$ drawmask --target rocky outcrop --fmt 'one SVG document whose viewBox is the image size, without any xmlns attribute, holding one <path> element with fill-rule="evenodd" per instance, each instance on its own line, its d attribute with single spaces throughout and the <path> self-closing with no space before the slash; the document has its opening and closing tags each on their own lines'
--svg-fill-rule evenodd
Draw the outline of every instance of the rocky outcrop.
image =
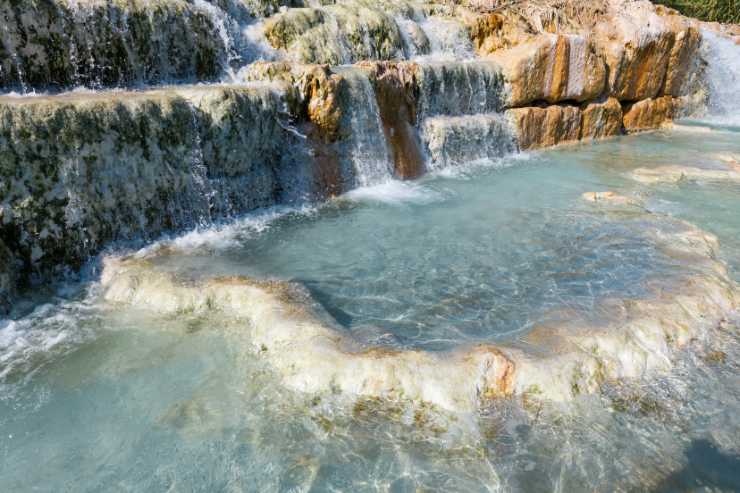
<svg viewBox="0 0 740 493">
<path fill-rule="evenodd" d="M 0 243 L 4 243 L 20 263 L 19 273 L 25 281 L 33 275 L 43 278 L 66 267 L 76 267 L 110 241 L 150 237 L 170 229 L 196 225 L 220 217 L 274 203 L 285 183 L 280 183 L 281 150 L 289 143 L 277 115 L 282 104 L 279 95 L 268 88 L 214 88 L 183 88 L 137 93 L 106 93 L 18 99 L 0 97 Z"/>
<path fill-rule="evenodd" d="M 10 308 L 12 300 L 16 296 L 19 283 L 18 266 L 18 261 L 8 247 L 0 240 L 0 313 L 6 311 Z"/>
<path fill-rule="evenodd" d="M 700 340 L 740 306 L 739 286 L 730 278 L 724 265 L 716 259 L 718 244 L 717 238 L 687 223 L 645 212 L 627 198 L 608 193 L 585 195 L 597 207 L 629 207 L 632 213 L 625 216 L 663 256 L 685 261 L 669 279 L 653 279 L 642 297 L 627 300 L 609 299 L 595 305 L 599 318 L 576 320 L 555 312 L 551 324 L 536 326 L 518 341 L 498 345 L 480 344 L 443 352 L 366 346 L 353 339 L 350 331 L 338 330 L 326 317 L 315 314 L 309 295 L 296 286 L 281 281 L 261 281 L 238 276 L 196 279 L 184 284 L 173 274 L 157 267 L 156 251 L 144 255 L 105 259 L 101 282 L 104 300 L 113 304 L 124 304 L 172 317 L 184 313 L 200 316 L 215 314 L 239 321 L 239 330 L 228 330 L 227 338 L 236 335 L 233 343 L 246 345 L 272 366 L 284 385 L 294 390 L 320 396 L 330 393 L 351 402 L 368 397 L 425 404 L 456 413 L 473 413 L 490 406 L 495 399 L 514 395 L 535 400 L 569 401 L 582 394 L 595 393 L 604 385 L 671 369 L 676 351 L 695 340 Z"/>
<path fill-rule="evenodd" d="M 563 105 L 552 105 L 544 108 L 536 107 L 519 108 L 507 110 L 506 115 L 515 129 L 519 146 L 523 150 L 552 146 L 568 142 L 576 141 L 580 138 L 581 120 L 581 111 L 579 107 Z"/>
<path fill-rule="evenodd" d="M 629 105 L 625 108 L 623 120 L 624 128 L 628 131 L 637 131 L 657 128 L 672 120 L 674 108 L 674 101 L 672 97 L 668 96 L 652 99 L 648 99 Z"/>
</svg>

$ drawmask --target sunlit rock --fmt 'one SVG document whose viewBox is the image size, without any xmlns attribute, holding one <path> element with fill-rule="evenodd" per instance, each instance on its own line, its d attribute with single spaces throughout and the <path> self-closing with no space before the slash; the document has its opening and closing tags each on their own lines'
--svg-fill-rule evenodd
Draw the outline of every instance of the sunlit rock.
<svg viewBox="0 0 740 493">
<path fill-rule="evenodd" d="M 403 39 L 399 28 L 392 15 L 382 7 L 392 4 L 386 1 L 383 6 L 360 0 L 321 7 L 299 8 L 290 9 L 269 19 L 265 27 L 265 36 L 274 48 L 283 49 L 291 59 L 306 63 L 322 63 L 337 64 L 350 63 L 361 60 L 386 60 L 403 56 Z"/>
<path fill-rule="evenodd" d="M 272 364 L 288 387 L 302 392 L 344 395 L 351 399 L 359 397 L 375 397 L 426 402 L 451 411 L 470 412 L 491 399 L 511 394 L 514 371 L 513 365 L 496 347 L 479 346 L 450 353 L 438 354 L 421 351 L 405 351 L 377 348 L 363 348 L 337 330 L 320 322 L 290 286 L 279 282 L 261 282 L 239 277 L 212 279 L 198 285 L 183 284 L 170 274 L 159 272 L 145 259 L 107 259 L 102 277 L 106 301 L 124 303 L 166 314 L 220 312 L 243 321 L 252 347 Z"/>
<path fill-rule="evenodd" d="M 544 108 L 536 107 L 518 108 L 507 110 L 506 115 L 514 127 L 519 147 L 524 150 L 552 146 L 562 143 L 575 141 L 579 140 L 581 127 L 581 110 L 574 106 L 552 105 Z"/>
<path fill-rule="evenodd" d="M 625 129 L 630 132 L 658 128 L 672 120 L 674 113 L 674 99 L 669 96 L 665 96 L 654 99 L 646 99 L 628 106 L 624 109 L 623 124 Z"/>
<path fill-rule="evenodd" d="M 690 26 L 680 30 L 675 34 L 675 38 L 668 62 L 665 82 L 662 94 L 676 97 L 685 95 L 696 90 L 702 70 L 702 59 L 700 55 L 701 33 L 695 28 Z"/>
<path fill-rule="evenodd" d="M 643 213 L 643 219 L 657 219 L 645 233 L 663 253 L 692 268 L 678 270 L 669 280 L 657 279 L 648 282 L 646 295 L 638 299 L 605 299 L 595 308 L 594 317 L 582 318 L 553 313 L 550 323 L 536 326 L 520 341 L 499 345 L 462 346 L 447 353 L 360 346 L 347 332 L 316 316 L 308 295 L 296 286 L 276 281 L 258 281 L 243 277 L 229 277 L 194 280 L 178 279 L 174 274 L 160 270 L 147 256 L 105 259 L 101 281 L 106 301 L 121 303 L 167 315 L 199 315 L 216 314 L 233 319 L 243 332 L 237 339 L 272 365 L 288 388 L 312 394 L 341 396 L 351 401 L 368 398 L 422 402 L 453 412 L 469 412 L 490 404 L 492 400 L 515 394 L 531 399 L 570 400 L 582 394 L 595 392 L 607 382 L 645 377 L 671 368 L 674 352 L 701 337 L 739 307 L 738 287 L 728 276 L 726 268 L 717 259 L 717 238 L 687 223 Z M 618 201 L 613 193 L 585 196 Z"/>
<path fill-rule="evenodd" d="M 594 52 L 587 38 L 575 35 L 555 35 L 543 34 L 530 41 L 522 43 L 511 49 L 494 53 L 491 58 L 501 64 L 508 91 L 507 105 L 511 107 L 523 106 L 536 101 L 545 101 L 552 103 L 567 101 L 585 101 L 598 97 L 604 89 L 606 75 L 605 64 Z"/>
<path fill-rule="evenodd" d="M 614 98 L 609 98 L 605 101 L 585 104 L 582 110 L 581 139 L 597 139 L 619 135 L 622 131 L 623 114 L 621 104 Z"/>
</svg>

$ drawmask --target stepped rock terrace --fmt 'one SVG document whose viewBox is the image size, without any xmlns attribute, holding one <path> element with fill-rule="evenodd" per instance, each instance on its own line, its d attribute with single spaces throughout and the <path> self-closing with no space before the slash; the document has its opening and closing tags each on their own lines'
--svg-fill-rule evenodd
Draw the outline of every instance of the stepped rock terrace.
<svg viewBox="0 0 740 493">
<path fill-rule="evenodd" d="M 740 279 L 740 146 L 740 26 L 701 22 L 645 0 L 430 1 L 302 0 L 0 0 L 0 437 L 0 477 L 9 491 L 97 490 L 376 491 L 738 490 L 738 455 Z"/>
</svg>

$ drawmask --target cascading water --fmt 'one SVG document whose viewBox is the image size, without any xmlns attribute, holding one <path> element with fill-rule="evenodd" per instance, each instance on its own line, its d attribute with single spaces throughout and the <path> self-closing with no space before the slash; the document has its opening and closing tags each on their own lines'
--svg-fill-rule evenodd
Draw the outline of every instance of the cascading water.
<svg viewBox="0 0 740 493">
<path fill-rule="evenodd" d="M 494 160 L 516 151 L 516 143 L 509 123 L 503 115 L 496 113 L 483 113 L 485 114 L 469 115 L 456 117 L 442 116 L 426 118 L 423 122 L 421 130 L 421 138 L 427 150 L 427 169 L 438 171 L 471 163 Z"/>
<path fill-rule="evenodd" d="M 709 92 L 708 121 L 731 126 L 740 126 L 740 97 L 738 97 L 738 88 L 740 84 L 740 57 L 738 57 L 738 45 L 732 40 L 707 30 L 702 30 L 704 58 L 708 61 L 706 76 Z"/>
<path fill-rule="evenodd" d="M 360 69 L 346 68 L 340 71 L 344 82 L 341 95 L 345 112 L 342 127 L 348 129 L 349 136 L 340 144 L 341 150 L 342 168 L 348 172 L 344 176 L 353 176 L 355 186 L 370 186 L 385 182 L 393 178 L 392 159 L 382 128 L 382 124 L 373 86 L 366 73 Z"/>
</svg>

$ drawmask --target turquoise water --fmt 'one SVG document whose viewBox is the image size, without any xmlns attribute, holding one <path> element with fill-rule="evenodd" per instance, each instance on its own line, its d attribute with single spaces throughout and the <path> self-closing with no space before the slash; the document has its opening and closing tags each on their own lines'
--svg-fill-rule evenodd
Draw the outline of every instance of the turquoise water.
<svg viewBox="0 0 740 493">
<path fill-rule="evenodd" d="M 569 404 L 531 404 L 519 399 L 505 400 L 472 416 L 439 415 L 425 425 L 400 403 L 366 402 L 348 407 L 334 400 L 286 391 L 264 361 L 251 350 L 240 323 L 216 316 L 158 316 L 132 309 L 104 305 L 93 281 L 75 286 L 30 314 L 0 326 L 0 491 L 546 491 L 740 489 L 740 444 L 737 328 L 731 324 L 706 343 L 683 351 L 669 375 L 606 387 L 600 395 L 582 397 Z M 669 280 L 674 271 L 692 268 L 659 252 L 649 233 L 668 224 L 670 216 L 688 220 L 719 236 L 722 257 L 740 280 L 740 188 L 737 184 L 688 182 L 647 186 L 629 179 L 631 169 L 671 164 L 720 167 L 719 153 L 740 153 L 737 132 L 693 130 L 630 136 L 598 144 L 567 147 L 453 170 L 412 183 L 392 183 L 359 190 L 323 206 L 265 211 L 229 224 L 162 243 L 177 247 L 156 262 L 185 279 L 235 273 L 288 280 L 306 287 L 327 316 L 365 343 L 438 350 L 476 341 L 518 340 L 532 326 L 564 307 L 581 317 L 597 317 L 599 299 L 641 297 L 649 279 Z M 610 190 L 632 197 L 640 204 L 626 207 L 590 204 L 581 198 L 583 192 Z"/>
</svg>

